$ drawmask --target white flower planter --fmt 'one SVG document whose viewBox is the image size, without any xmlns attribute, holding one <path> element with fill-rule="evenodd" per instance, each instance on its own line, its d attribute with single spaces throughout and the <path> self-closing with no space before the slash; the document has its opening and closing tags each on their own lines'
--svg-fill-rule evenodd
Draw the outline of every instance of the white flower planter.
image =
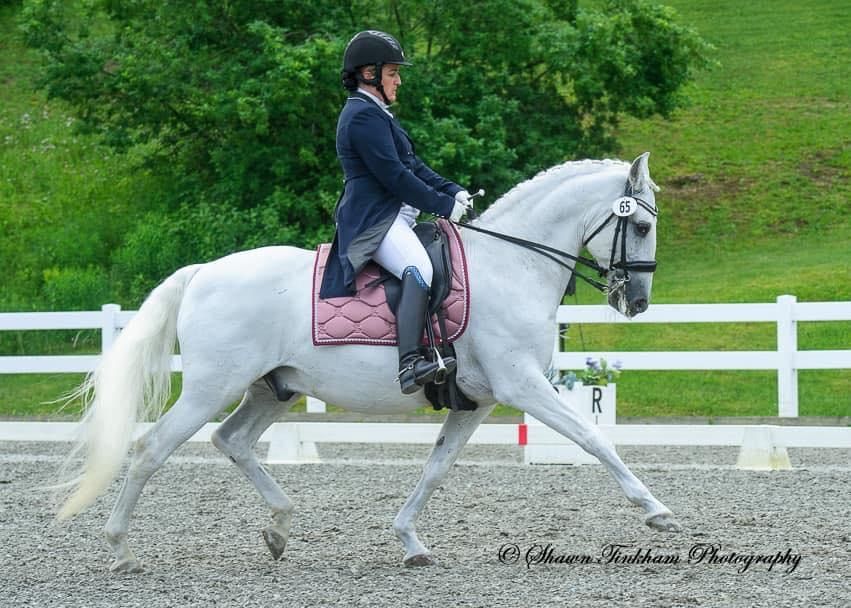
<svg viewBox="0 0 851 608">
<path fill-rule="evenodd" d="M 604 386 L 587 386 L 577 382 L 571 391 L 562 386 L 558 386 L 560 398 L 590 422 L 597 425 L 612 425 L 616 423 L 616 384 L 611 384 Z"/>
<path fill-rule="evenodd" d="M 614 425 L 616 421 L 616 384 L 604 386 L 586 386 L 578 382 L 571 391 L 562 386 L 558 387 L 559 397 L 564 405 L 573 409 L 593 425 Z M 524 460 L 526 464 L 599 464 L 598 460 L 567 438 L 562 438 L 559 443 L 547 444 L 527 444 L 524 450 Z M 530 426 L 543 424 L 526 413 L 523 421 Z"/>
</svg>

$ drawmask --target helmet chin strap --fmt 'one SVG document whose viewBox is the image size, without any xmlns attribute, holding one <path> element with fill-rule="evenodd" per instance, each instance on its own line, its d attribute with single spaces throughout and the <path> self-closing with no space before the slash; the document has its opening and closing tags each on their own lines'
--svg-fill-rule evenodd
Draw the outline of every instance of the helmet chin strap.
<svg viewBox="0 0 851 608">
<path fill-rule="evenodd" d="M 383 85 L 379 83 L 377 86 L 378 91 L 380 92 L 383 99 L 386 105 L 389 106 L 391 105 L 391 102 L 386 95 L 384 91 Z"/>
<path fill-rule="evenodd" d="M 366 79 L 360 71 L 357 72 L 357 79 L 363 83 L 375 87 L 379 92 L 385 104 L 389 106 L 391 102 L 386 95 L 382 83 L 382 77 L 383 63 L 375 63 L 375 76 L 371 79 Z"/>
</svg>

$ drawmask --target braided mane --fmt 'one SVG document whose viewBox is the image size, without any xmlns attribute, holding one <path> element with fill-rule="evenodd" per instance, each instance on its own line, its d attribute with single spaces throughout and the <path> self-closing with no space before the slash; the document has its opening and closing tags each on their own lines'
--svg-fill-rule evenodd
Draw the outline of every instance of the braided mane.
<svg viewBox="0 0 851 608">
<path fill-rule="evenodd" d="M 500 214 L 510 208 L 514 202 L 528 196 L 531 191 L 544 186 L 551 190 L 557 182 L 558 183 L 581 176 L 592 174 L 612 168 L 629 168 L 629 162 L 614 159 L 594 160 L 587 159 L 576 161 L 569 161 L 540 172 L 532 178 L 518 184 L 492 204 L 484 214 L 490 219 L 498 218 Z"/>
</svg>

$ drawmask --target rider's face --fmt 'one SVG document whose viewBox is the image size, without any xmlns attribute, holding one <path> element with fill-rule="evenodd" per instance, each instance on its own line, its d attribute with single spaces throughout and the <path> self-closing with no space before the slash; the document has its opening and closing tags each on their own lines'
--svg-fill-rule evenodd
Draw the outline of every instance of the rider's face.
<svg viewBox="0 0 851 608">
<path fill-rule="evenodd" d="M 397 95 L 397 90 L 401 83 L 400 66 L 395 64 L 385 64 L 382 68 L 382 78 L 381 82 L 385 95 L 391 104 L 396 102 Z M 374 68 L 364 68 L 364 78 L 371 79 L 374 75 Z M 372 87 L 370 84 L 364 87 L 380 97 L 377 87 Z"/>
<path fill-rule="evenodd" d="M 401 79 L 400 70 L 401 66 L 393 64 L 387 64 L 382 67 L 382 84 L 385 94 L 390 102 L 393 103 L 396 101 L 398 87 L 401 85 Z"/>
</svg>

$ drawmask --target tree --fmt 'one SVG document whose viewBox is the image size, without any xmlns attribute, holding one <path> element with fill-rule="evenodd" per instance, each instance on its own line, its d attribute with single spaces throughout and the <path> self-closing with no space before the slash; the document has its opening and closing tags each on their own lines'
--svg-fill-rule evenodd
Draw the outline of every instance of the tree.
<svg viewBox="0 0 851 608">
<path fill-rule="evenodd" d="M 577 0 L 496 0 L 482 3 L 457 0 L 310 0 L 197 0 L 187 3 L 146 0 L 25 0 L 22 23 L 29 44 L 44 51 L 46 60 L 42 82 L 50 94 L 73 104 L 81 124 L 117 149 L 134 149 L 154 172 L 168 177 L 163 206 L 144 221 L 181 228 L 173 236 L 188 241 L 173 253 L 173 266 L 268 242 L 310 245 L 329 237 L 341 176 L 335 156 L 334 124 L 345 95 L 338 81 L 342 53 L 348 39 L 360 29 L 379 28 L 397 34 L 415 66 L 403 73 L 403 89 L 397 110 L 429 164 L 462 184 L 500 192 L 540 170 L 569 158 L 610 154 L 618 149 L 613 134 L 621 116 L 667 115 L 680 104 L 679 92 L 695 70 L 705 65 L 708 47 L 695 32 L 676 23 L 673 11 L 641 0 L 607 0 L 598 9 L 581 7 Z M 126 269 L 144 277 L 142 284 L 159 280 L 167 268 Z"/>
</svg>

